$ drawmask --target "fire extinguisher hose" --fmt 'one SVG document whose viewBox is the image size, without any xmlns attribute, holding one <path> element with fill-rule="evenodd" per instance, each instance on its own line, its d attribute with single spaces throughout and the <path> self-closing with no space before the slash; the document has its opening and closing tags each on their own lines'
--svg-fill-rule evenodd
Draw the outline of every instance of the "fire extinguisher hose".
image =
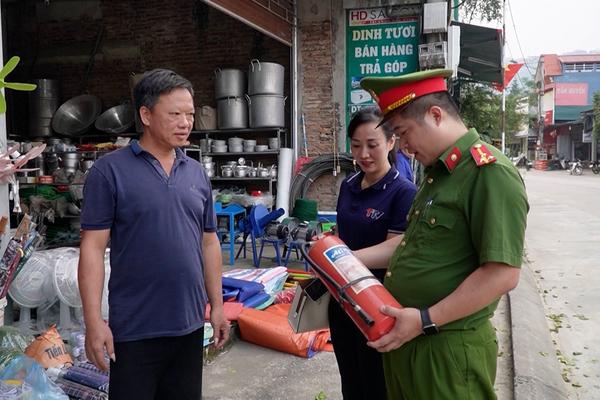
<svg viewBox="0 0 600 400">
<path fill-rule="evenodd" d="M 310 243 L 305 243 L 300 249 L 302 255 L 312 268 L 322 279 L 326 280 L 329 284 L 335 288 L 339 296 L 340 302 L 347 302 L 356 312 L 364 322 L 364 323 L 371 327 L 374 323 L 373 318 L 367 313 L 362 308 L 359 304 L 357 304 L 353 298 L 347 294 L 347 289 L 358 282 L 369 279 L 378 279 L 373 276 L 365 276 L 354 280 L 342 286 L 337 283 L 337 281 L 321 268 L 308 254 L 308 248 L 310 247 Z"/>
</svg>

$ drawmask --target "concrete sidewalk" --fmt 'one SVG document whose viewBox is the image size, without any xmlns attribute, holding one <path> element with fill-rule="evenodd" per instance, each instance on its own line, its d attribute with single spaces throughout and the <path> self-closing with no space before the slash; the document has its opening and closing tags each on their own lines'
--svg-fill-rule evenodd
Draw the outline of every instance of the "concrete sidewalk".
<svg viewBox="0 0 600 400">
<path fill-rule="evenodd" d="M 560 365 L 555 356 L 556 349 L 552 342 L 549 328 L 544 307 L 529 262 L 523 264 L 519 286 L 508 294 L 511 323 L 511 334 L 514 381 L 514 400 L 559 400 L 568 398 L 565 383 L 562 378 Z"/>
</svg>

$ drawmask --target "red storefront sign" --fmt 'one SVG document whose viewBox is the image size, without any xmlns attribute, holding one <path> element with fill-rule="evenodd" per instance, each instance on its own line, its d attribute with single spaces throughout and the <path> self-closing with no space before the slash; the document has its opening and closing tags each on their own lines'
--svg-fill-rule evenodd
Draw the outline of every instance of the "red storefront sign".
<svg viewBox="0 0 600 400">
<path fill-rule="evenodd" d="M 588 83 L 555 83 L 555 106 L 583 106 L 588 105 Z"/>
<path fill-rule="evenodd" d="M 545 126 L 552 125 L 554 121 L 553 120 L 553 110 L 549 110 L 545 112 L 544 119 L 544 124 Z"/>
</svg>

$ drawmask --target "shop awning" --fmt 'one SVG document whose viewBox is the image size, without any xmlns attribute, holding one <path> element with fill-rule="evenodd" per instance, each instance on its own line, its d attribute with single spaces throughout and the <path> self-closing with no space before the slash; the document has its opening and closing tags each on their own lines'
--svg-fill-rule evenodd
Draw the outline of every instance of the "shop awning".
<svg viewBox="0 0 600 400">
<path fill-rule="evenodd" d="M 294 21 L 294 11 L 290 1 L 280 2 L 252 0 L 201 0 L 205 3 L 267 35 L 289 46 L 292 46 L 292 29 Z"/>
<path fill-rule="evenodd" d="M 459 76 L 468 80 L 493 83 L 502 83 L 503 79 L 502 56 L 502 30 L 463 23 L 454 22 L 452 24 L 460 27 L 460 59 L 458 69 Z"/>
<path fill-rule="evenodd" d="M 554 116 L 555 121 L 575 121 L 581 119 L 581 113 L 589 109 L 591 107 L 588 105 L 586 106 L 556 106 L 555 109 L 555 118 Z"/>
</svg>

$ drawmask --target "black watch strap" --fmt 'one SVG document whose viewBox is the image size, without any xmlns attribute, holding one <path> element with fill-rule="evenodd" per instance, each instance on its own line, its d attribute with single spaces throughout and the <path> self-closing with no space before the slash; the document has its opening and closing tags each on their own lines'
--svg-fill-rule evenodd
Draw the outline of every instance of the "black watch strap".
<svg viewBox="0 0 600 400">
<path fill-rule="evenodd" d="M 430 314 L 428 309 L 421 309 L 420 312 L 422 324 L 422 330 L 424 335 L 433 335 L 438 333 L 439 331 L 436 325 L 431 321 Z"/>
</svg>

